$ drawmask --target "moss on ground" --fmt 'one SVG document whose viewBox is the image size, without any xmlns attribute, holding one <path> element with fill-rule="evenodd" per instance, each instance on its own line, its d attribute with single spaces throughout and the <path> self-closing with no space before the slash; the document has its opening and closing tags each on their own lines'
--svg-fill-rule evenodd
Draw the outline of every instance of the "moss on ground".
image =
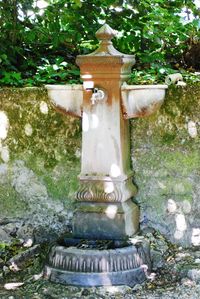
<svg viewBox="0 0 200 299">
<path fill-rule="evenodd" d="M 28 206 L 26 202 L 21 198 L 20 199 L 19 195 L 11 185 L 7 183 L 8 184 L 0 184 L 0 217 L 8 217 L 12 216 L 13 217 L 18 216 L 27 210 Z"/>
</svg>

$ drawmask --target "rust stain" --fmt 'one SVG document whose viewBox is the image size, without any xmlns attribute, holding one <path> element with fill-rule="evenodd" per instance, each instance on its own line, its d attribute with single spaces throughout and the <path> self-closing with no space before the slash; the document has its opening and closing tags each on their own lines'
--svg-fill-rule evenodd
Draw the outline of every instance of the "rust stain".
<svg viewBox="0 0 200 299">
<path fill-rule="evenodd" d="M 72 115 L 70 116 L 75 117 L 81 119 L 82 117 L 82 108 L 81 110 L 81 114 L 80 116 L 74 113 L 72 112 L 74 111 L 67 110 L 67 111 L 63 108 L 59 106 L 57 106 L 52 103 L 51 103 L 55 110 L 60 113 L 64 115 Z"/>
</svg>

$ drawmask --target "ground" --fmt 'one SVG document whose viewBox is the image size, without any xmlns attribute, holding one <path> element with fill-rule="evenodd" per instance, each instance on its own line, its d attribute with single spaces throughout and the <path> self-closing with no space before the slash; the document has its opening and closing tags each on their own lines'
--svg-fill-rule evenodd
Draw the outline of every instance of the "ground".
<svg viewBox="0 0 200 299">
<path fill-rule="evenodd" d="M 73 299 L 78 298 L 93 299 L 98 298 L 105 299 L 116 298 L 151 299 L 155 298 L 166 299 L 176 298 L 189 299 L 200 299 L 200 251 L 196 249 L 186 249 L 176 246 L 171 243 L 157 231 L 149 229 L 143 232 L 143 237 L 150 242 L 152 262 L 152 271 L 148 273 L 146 282 L 141 285 L 137 285 L 132 288 L 128 286 L 119 286 L 88 288 L 70 286 L 66 286 L 50 282 L 43 276 L 43 269 L 47 252 L 50 244 L 37 244 L 27 243 L 23 244 L 15 243 L 5 250 L 1 250 L 1 272 L 0 299 Z"/>
</svg>

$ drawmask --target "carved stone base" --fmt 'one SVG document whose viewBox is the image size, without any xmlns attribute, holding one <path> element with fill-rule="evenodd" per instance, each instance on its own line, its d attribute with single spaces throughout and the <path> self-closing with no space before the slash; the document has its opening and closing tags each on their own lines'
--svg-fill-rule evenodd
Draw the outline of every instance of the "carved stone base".
<svg viewBox="0 0 200 299">
<path fill-rule="evenodd" d="M 101 239 L 109 239 L 116 240 L 125 239 L 133 234 L 137 233 L 139 224 L 139 209 L 137 205 L 130 199 L 125 202 L 119 203 L 100 203 L 80 202 L 76 211 L 73 218 L 73 232 L 76 238 L 100 240 Z"/>
<path fill-rule="evenodd" d="M 110 177 L 103 177 L 99 178 L 96 176 L 85 176 L 81 175 L 79 176 L 80 182 L 79 188 L 76 194 L 77 201 L 90 202 L 112 202 L 114 203 L 119 202 L 123 202 L 130 198 L 131 198 L 137 194 L 137 187 L 133 183 L 133 176 L 132 174 L 119 179 L 114 179 Z"/>
<path fill-rule="evenodd" d="M 50 253 L 48 263 L 45 268 L 45 275 L 52 281 L 68 285 L 89 286 L 124 285 L 134 286 L 136 284 L 141 283 L 146 279 L 145 271 L 148 267 L 150 271 L 150 259 L 149 248 L 147 244 L 141 244 L 136 246 L 131 245 L 123 248 L 103 250 L 89 249 L 79 249 L 75 247 L 69 247 L 57 246 L 53 247 Z"/>
</svg>

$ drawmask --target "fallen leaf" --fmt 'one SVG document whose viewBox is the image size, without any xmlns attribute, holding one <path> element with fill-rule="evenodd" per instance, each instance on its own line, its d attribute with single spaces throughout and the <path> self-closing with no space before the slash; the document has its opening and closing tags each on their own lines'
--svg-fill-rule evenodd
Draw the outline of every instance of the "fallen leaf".
<svg viewBox="0 0 200 299">
<path fill-rule="evenodd" d="M 18 282 L 15 282 L 11 283 L 6 283 L 4 286 L 5 289 L 8 290 L 14 290 L 23 285 L 24 285 L 24 283 Z"/>
<path fill-rule="evenodd" d="M 33 277 L 35 281 L 36 281 L 43 277 L 43 272 L 39 274 L 35 274 Z"/>
<path fill-rule="evenodd" d="M 33 244 L 33 240 L 32 239 L 28 239 L 23 245 L 23 247 L 28 248 L 32 246 Z"/>
</svg>

